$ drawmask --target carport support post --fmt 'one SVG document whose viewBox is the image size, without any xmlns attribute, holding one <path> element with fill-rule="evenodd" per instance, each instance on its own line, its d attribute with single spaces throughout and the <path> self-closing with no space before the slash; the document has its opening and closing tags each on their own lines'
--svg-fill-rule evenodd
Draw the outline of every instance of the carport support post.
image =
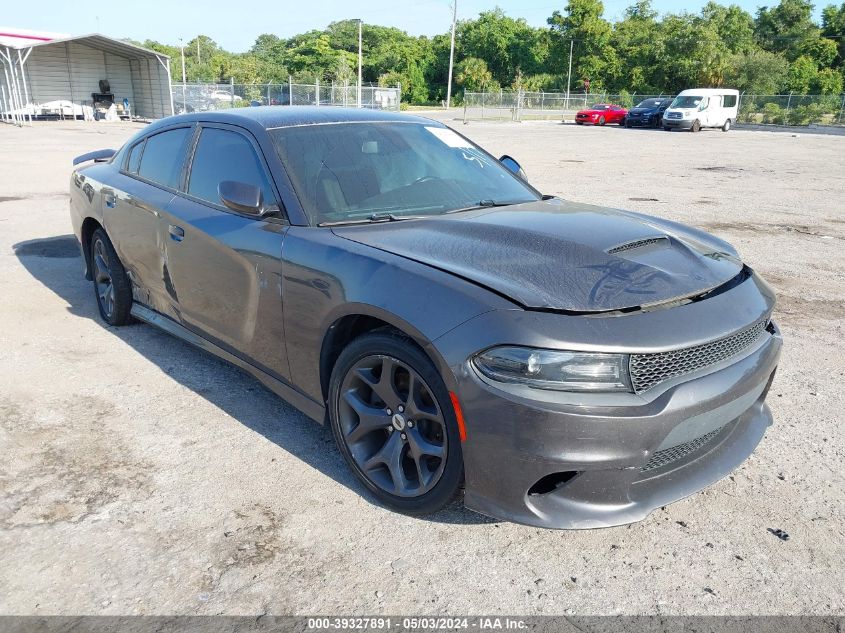
<svg viewBox="0 0 845 633">
<path fill-rule="evenodd" d="M 21 80 L 23 87 L 27 111 L 29 118 L 29 125 L 32 126 L 32 112 L 30 109 L 28 90 L 24 70 L 24 65 L 30 54 L 32 49 L 27 49 L 26 56 L 22 56 L 20 48 L 18 51 L 18 58 L 21 76 Z"/>
<path fill-rule="evenodd" d="M 3 54 L 3 64 L 6 83 L 9 89 L 9 98 L 11 105 L 10 113 L 14 123 L 20 126 L 17 102 L 16 97 L 15 88 L 10 78 L 9 69 L 6 64 L 6 54 Z"/>
<path fill-rule="evenodd" d="M 10 109 L 8 108 L 7 104 L 6 93 L 6 89 L 5 85 L 0 85 L 0 96 L 2 103 L 3 110 L 2 113 L 2 120 L 8 123 L 10 118 L 8 113 Z"/>
<path fill-rule="evenodd" d="M 839 123 L 843 122 L 842 121 L 843 115 L 843 111 L 845 111 L 845 94 L 843 94 L 842 97 L 841 105 L 838 120 Z"/>
<path fill-rule="evenodd" d="M 230 96 L 231 94 L 230 108 L 234 108 L 234 101 L 235 103 L 234 94 L 234 81 L 233 77 L 230 77 Z"/>
<path fill-rule="evenodd" d="M 318 106 L 320 105 L 320 100 L 319 96 L 320 94 L 320 84 L 319 77 L 317 77 L 315 81 L 316 90 L 315 91 L 315 105 Z"/>
<path fill-rule="evenodd" d="M 293 76 L 289 75 L 289 105 L 293 106 L 293 90 L 292 77 Z"/>
<path fill-rule="evenodd" d="M 171 115 L 175 115 L 175 110 L 174 106 L 172 84 L 172 79 L 169 62 L 169 57 L 166 64 L 160 56 L 156 56 L 156 58 L 160 64 L 165 70 L 167 75 L 169 92 L 170 100 L 169 98 L 170 105 Z M 184 100 L 184 82 L 183 85 L 183 107 L 185 107 Z M 152 91 L 151 93 L 151 100 L 152 98 Z"/>
</svg>

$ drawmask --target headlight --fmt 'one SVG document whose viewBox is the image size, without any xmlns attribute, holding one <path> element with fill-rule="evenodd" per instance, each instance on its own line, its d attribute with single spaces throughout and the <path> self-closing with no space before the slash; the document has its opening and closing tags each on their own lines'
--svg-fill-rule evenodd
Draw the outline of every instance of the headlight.
<svg viewBox="0 0 845 633">
<path fill-rule="evenodd" d="M 623 354 L 595 353 L 560 351 L 511 346 L 502 346 L 489 349 L 476 355 L 471 362 L 486 377 L 499 382 L 519 384 L 542 389 L 566 391 L 632 391 L 628 370 L 628 356 Z"/>
</svg>

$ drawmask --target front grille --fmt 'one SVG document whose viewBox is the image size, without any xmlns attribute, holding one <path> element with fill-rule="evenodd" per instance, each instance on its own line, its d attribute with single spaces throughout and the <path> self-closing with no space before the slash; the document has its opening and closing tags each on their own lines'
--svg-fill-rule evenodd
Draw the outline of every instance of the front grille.
<svg viewBox="0 0 845 633">
<path fill-rule="evenodd" d="M 752 345 L 764 333 L 769 321 L 764 319 L 733 335 L 698 346 L 658 353 L 644 354 L 631 354 L 629 362 L 629 371 L 635 393 L 641 393 L 668 379 L 690 373 L 722 361 L 738 353 Z"/>
<path fill-rule="evenodd" d="M 704 446 L 717 436 L 724 427 L 721 427 L 706 434 L 679 445 L 655 452 L 649 462 L 640 470 L 643 472 L 653 470 L 670 464 L 696 451 Z"/>
<path fill-rule="evenodd" d="M 672 112 L 665 115 L 663 115 L 667 118 L 674 119 L 680 119 L 683 117 L 682 113 Z"/>
</svg>

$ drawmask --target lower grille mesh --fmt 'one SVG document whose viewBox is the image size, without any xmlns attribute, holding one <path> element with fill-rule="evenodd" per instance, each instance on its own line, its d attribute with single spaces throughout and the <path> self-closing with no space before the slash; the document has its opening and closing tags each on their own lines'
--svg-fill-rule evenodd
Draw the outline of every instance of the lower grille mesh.
<svg viewBox="0 0 845 633">
<path fill-rule="evenodd" d="M 629 364 L 630 377 L 636 393 L 641 393 L 666 380 L 698 370 L 726 359 L 740 352 L 751 345 L 763 334 L 768 322 L 764 319 L 731 336 L 698 346 L 652 354 L 631 354 Z"/>
<path fill-rule="evenodd" d="M 640 470 L 644 472 L 660 468 L 680 459 L 704 446 L 719 434 L 723 427 L 717 429 L 699 437 L 682 444 L 655 452 L 649 462 Z"/>
</svg>

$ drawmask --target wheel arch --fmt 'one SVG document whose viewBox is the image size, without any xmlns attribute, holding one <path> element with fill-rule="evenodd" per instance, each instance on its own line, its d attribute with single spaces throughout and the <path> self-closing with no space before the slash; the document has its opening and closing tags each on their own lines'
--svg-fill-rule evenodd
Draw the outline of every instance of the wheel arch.
<svg viewBox="0 0 845 633">
<path fill-rule="evenodd" d="M 91 242 L 93 234 L 97 229 L 101 229 L 105 230 L 98 220 L 88 215 L 84 220 L 81 226 L 80 233 L 80 238 L 84 260 L 85 274 L 85 278 L 90 281 L 92 280 L 90 253 Z"/>
<path fill-rule="evenodd" d="M 428 338 L 416 328 L 399 316 L 374 307 L 362 304 L 348 304 L 346 313 L 333 315 L 330 324 L 325 328 L 321 345 L 319 360 L 319 374 L 322 397 L 326 401 L 332 371 L 341 352 L 354 339 L 366 333 L 381 329 L 389 329 L 405 337 L 423 352 L 434 364 L 450 392 L 456 390 L 456 381 L 446 362 Z"/>
</svg>

